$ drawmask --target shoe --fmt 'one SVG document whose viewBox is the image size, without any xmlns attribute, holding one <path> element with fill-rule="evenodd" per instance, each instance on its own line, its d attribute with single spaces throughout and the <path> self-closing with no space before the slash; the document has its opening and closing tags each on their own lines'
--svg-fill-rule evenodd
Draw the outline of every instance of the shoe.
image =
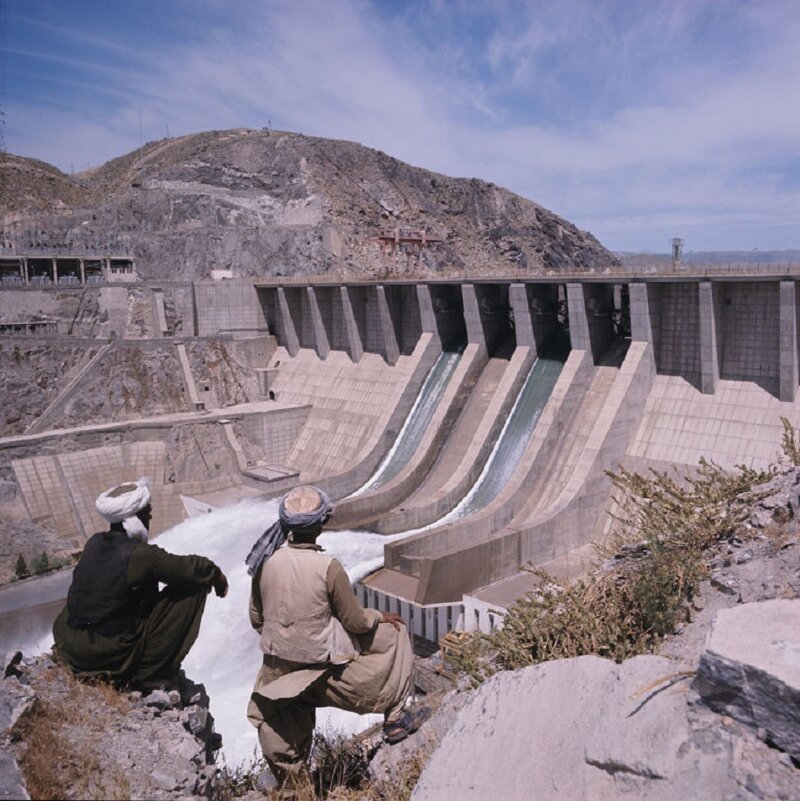
<svg viewBox="0 0 800 801">
<path fill-rule="evenodd" d="M 398 720 L 392 723 L 385 723 L 383 729 L 384 742 L 392 745 L 400 742 L 419 729 L 422 724 L 431 717 L 431 709 L 425 706 L 421 706 L 413 710 L 406 710 Z"/>
</svg>

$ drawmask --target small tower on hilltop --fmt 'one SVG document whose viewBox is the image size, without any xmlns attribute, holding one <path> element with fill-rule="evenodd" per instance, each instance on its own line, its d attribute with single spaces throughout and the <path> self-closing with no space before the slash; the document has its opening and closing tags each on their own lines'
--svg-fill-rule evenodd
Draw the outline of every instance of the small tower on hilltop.
<svg viewBox="0 0 800 801">
<path fill-rule="evenodd" d="M 672 238 L 672 268 L 677 270 L 680 267 L 681 263 L 683 247 L 683 240 L 680 238 Z"/>
</svg>

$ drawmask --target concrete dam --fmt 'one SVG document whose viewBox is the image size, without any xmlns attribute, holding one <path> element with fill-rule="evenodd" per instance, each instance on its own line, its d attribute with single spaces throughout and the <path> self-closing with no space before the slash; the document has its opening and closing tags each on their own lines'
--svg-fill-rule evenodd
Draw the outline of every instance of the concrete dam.
<svg viewBox="0 0 800 801">
<path fill-rule="evenodd" d="M 153 477 L 157 528 L 162 531 L 186 515 L 251 497 L 274 497 L 298 482 L 315 482 L 337 499 L 336 528 L 372 530 L 386 536 L 383 567 L 357 584 L 356 592 L 369 606 L 399 612 L 418 637 L 435 642 L 450 628 L 492 628 L 504 608 L 535 585 L 527 566 L 539 566 L 565 579 L 582 571 L 594 555 L 591 543 L 608 536 L 611 483 L 604 472 L 617 466 L 691 469 L 702 456 L 729 467 L 740 462 L 763 467 L 778 454 L 784 416 L 798 426 L 798 290 L 790 275 L 632 275 L 545 275 L 511 279 L 350 282 L 286 279 L 131 284 L 95 288 L 102 329 L 65 334 L 54 321 L 50 333 L 17 327 L 2 334 L 7 341 L 80 343 L 86 351 L 49 405 L 23 432 L 0 439 L 1 466 L 16 483 L 30 518 L 47 524 L 78 546 L 99 525 L 90 504 L 107 484 L 145 473 Z M 97 386 L 113 364 L 128 368 L 149 355 L 166 365 L 180 388 L 171 409 L 67 427 L 87 397 L 82 388 Z M 0 291 L 0 310 L 55 306 L 54 293 L 83 293 L 87 288 L 22 286 Z"/>
</svg>

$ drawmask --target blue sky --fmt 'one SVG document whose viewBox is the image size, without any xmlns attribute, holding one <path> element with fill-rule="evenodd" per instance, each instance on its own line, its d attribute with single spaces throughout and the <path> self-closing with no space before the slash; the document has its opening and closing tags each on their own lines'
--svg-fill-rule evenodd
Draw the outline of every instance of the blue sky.
<svg viewBox="0 0 800 801">
<path fill-rule="evenodd" d="M 0 84 L 6 149 L 78 171 L 133 149 L 144 141 L 202 130 L 261 126 L 358 141 L 416 165 L 448 174 L 490 180 L 532 199 L 591 231 L 610 249 L 667 251 L 670 237 L 683 236 L 687 250 L 800 248 L 800 1 L 785 0 L 371 0 L 0 0 Z"/>
</svg>

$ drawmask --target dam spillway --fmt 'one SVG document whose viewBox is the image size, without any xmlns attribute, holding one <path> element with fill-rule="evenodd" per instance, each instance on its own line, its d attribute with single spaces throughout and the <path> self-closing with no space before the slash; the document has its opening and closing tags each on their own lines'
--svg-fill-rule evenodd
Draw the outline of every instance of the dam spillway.
<svg viewBox="0 0 800 801">
<path fill-rule="evenodd" d="M 381 487 L 393 478 L 406 466 L 419 445 L 426 428 L 430 423 L 434 412 L 457 366 L 462 354 L 460 351 L 443 351 L 426 378 L 414 404 L 394 443 L 371 478 L 349 496 L 351 498 Z"/>
<path fill-rule="evenodd" d="M 477 482 L 527 373 L 554 331 L 568 335 L 571 348 L 516 467 L 485 505 L 432 531 L 385 542 L 385 568 L 362 583 L 358 591 L 369 604 L 401 610 L 418 635 L 434 639 L 450 626 L 465 625 L 490 586 L 510 586 L 528 563 L 556 566 L 601 533 L 610 490 L 603 471 L 621 462 L 634 469 L 691 466 L 703 455 L 725 466 L 744 461 L 762 467 L 774 456 L 780 441 L 780 416 L 800 424 L 798 404 L 797 284 L 793 275 L 703 274 L 699 275 L 516 276 L 508 279 L 351 281 L 289 280 L 138 284 L 97 295 L 103 330 L 82 329 L 72 318 L 48 323 L 58 334 L 16 327 L 4 335 L 10 353 L 28 347 L 64 354 L 64 382 L 47 407 L 45 423 L 0 441 L 4 469 L 28 515 L 77 547 L 98 524 L 90 503 L 106 484 L 152 474 L 162 530 L 182 519 L 186 497 L 214 507 L 245 497 L 275 496 L 299 481 L 319 483 L 337 499 L 342 515 L 392 535 L 430 525 L 448 514 Z M 394 443 L 439 355 L 460 345 L 465 349 L 409 458 L 394 475 L 344 501 L 373 477 Z M 78 413 L 118 377 L 127 386 L 134 365 L 149 371 L 164 363 L 162 413 L 80 423 Z M 2 289 L 0 311 L 7 316 L 40 297 L 56 311 L 53 293 L 94 292 L 61 287 Z M 131 309 L 135 307 L 141 338 L 131 338 Z"/>
<path fill-rule="evenodd" d="M 563 360 L 541 356 L 536 361 L 531 369 L 483 470 L 475 483 L 461 502 L 437 523 L 442 524 L 452 522 L 482 509 L 496 497 L 516 469 L 563 366 Z"/>
</svg>

